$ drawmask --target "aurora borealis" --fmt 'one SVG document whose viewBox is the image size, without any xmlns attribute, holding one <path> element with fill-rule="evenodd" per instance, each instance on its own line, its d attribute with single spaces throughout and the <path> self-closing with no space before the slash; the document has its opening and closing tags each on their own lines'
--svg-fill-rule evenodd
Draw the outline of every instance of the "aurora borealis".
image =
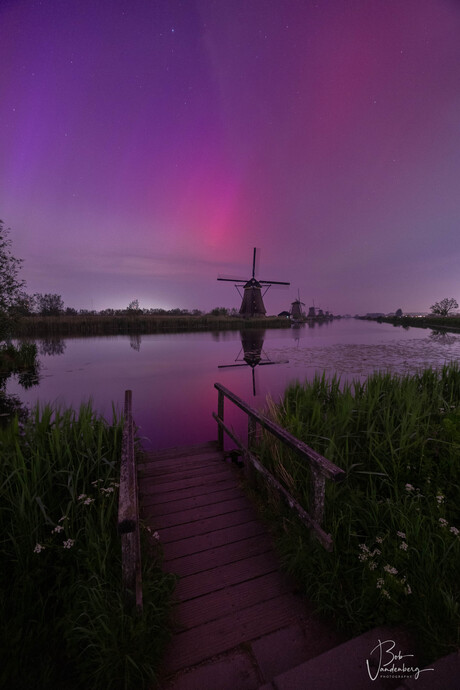
<svg viewBox="0 0 460 690">
<path fill-rule="evenodd" d="M 239 306 L 239 298 L 231 284 L 216 282 L 218 273 L 249 277 L 253 246 L 261 247 L 259 278 L 291 281 L 290 290 L 270 290 L 265 300 L 268 314 L 287 308 L 300 290 L 301 299 L 337 313 L 428 309 L 433 302 L 449 295 L 460 301 L 460 4 L 450 0 L 171 0 L 1 0 L 0 11 L 0 216 L 12 230 L 13 252 L 24 259 L 23 273 L 29 292 L 58 292 L 67 306 L 91 308 L 122 307 L 137 297 L 141 307 L 208 309 L 218 306 Z"/>
</svg>

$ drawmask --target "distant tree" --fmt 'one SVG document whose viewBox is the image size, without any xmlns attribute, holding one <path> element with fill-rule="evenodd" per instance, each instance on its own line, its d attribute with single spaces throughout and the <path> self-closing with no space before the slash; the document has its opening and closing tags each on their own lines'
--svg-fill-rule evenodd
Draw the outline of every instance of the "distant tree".
<svg viewBox="0 0 460 690">
<path fill-rule="evenodd" d="M 67 307 L 65 310 L 65 314 L 67 315 L 71 315 L 72 316 L 77 315 L 77 311 L 76 309 L 71 307 Z"/>
<path fill-rule="evenodd" d="M 451 311 L 458 308 L 458 302 L 453 298 L 444 298 L 430 307 L 432 314 L 443 316 L 448 316 Z"/>
<path fill-rule="evenodd" d="M 0 342 L 6 340 L 10 337 L 15 307 L 19 302 L 23 293 L 25 282 L 19 278 L 19 270 L 23 260 L 14 257 L 11 253 L 11 241 L 8 236 L 9 230 L 4 227 L 3 221 L 0 220 Z"/>
<path fill-rule="evenodd" d="M 395 315 L 397 317 L 402 317 L 403 314 L 402 309 L 401 310 L 400 308 L 396 310 Z"/>
<path fill-rule="evenodd" d="M 127 310 L 131 312 L 138 312 L 140 309 L 139 305 L 139 301 L 137 298 L 129 303 Z"/>
<path fill-rule="evenodd" d="M 201 310 L 197 309 L 193 309 L 192 311 L 192 315 L 195 316 L 200 316 L 204 313 Z"/>
<path fill-rule="evenodd" d="M 57 316 L 63 313 L 64 309 L 64 304 L 60 295 L 56 294 L 46 293 L 47 294 L 36 293 L 34 296 L 36 300 L 37 308 L 38 313 L 43 316 Z"/>
</svg>

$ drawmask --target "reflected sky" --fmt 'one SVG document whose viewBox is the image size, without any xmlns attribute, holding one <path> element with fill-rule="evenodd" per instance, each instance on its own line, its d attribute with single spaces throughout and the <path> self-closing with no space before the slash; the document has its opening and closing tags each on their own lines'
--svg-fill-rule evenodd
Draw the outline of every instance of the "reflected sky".
<svg viewBox="0 0 460 690">
<path fill-rule="evenodd" d="M 248 366 L 219 368 L 220 365 L 244 361 L 240 331 L 141 335 L 68 339 L 47 344 L 38 340 L 41 366 L 39 385 L 24 391 L 13 378 L 8 383 L 8 392 L 17 394 L 26 404 L 43 403 L 74 407 L 91 398 L 100 413 L 110 418 L 113 404 L 121 411 L 126 388 L 133 390 L 133 414 L 146 447 L 155 449 L 190 443 L 198 443 L 216 438 L 216 425 L 211 415 L 217 408 L 217 393 L 213 384 L 218 381 L 255 407 L 262 408 L 269 393 L 274 400 L 278 400 L 289 382 L 313 377 L 316 372 L 339 373 L 343 380 L 363 379 L 374 370 L 389 370 L 404 374 L 426 366 L 441 366 L 445 361 L 460 360 L 460 334 L 435 333 L 428 329 L 394 327 L 390 325 L 347 319 L 297 328 L 266 330 L 263 336 L 262 361 L 278 362 L 275 366 Z M 226 421 L 242 434 L 246 427 L 245 417 L 228 403 L 226 407 Z"/>
</svg>

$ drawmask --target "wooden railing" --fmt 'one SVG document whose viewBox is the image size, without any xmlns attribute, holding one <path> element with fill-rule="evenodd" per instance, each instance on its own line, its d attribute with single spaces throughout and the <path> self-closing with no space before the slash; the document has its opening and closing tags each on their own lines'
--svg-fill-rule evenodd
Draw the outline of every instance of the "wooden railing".
<svg viewBox="0 0 460 690">
<path fill-rule="evenodd" d="M 118 532 L 121 536 L 122 562 L 122 584 L 126 605 L 129 610 L 135 608 L 140 612 L 143 606 L 142 595 L 141 560 L 139 522 L 138 489 L 136 461 L 134 443 L 134 424 L 132 416 L 132 392 L 128 389 L 125 393 L 124 412 L 124 420 L 120 474 L 118 521 Z"/>
<path fill-rule="evenodd" d="M 217 382 L 215 386 L 218 392 L 218 412 L 212 414 L 218 425 L 218 443 L 220 450 L 224 449 L 224 432 L 235 442 L 242 452 L 244 458 L 257 472 L 261 474 L 267 483 L 278 491 L 281 496 L 297 514 L 299 518 L 315 535 L 326 550 L 332 551 L 333 544 L 331 535 L 326 533 L 322 527 L 324 515 L 325 491 L 325 483 L 326 479 L 336 482 L 344 479 L 345 475 L 344 471 L 278 425 L 253 408 L 232 392 Z M 296 452 L 309 466 L 312 478 L 311 509 L 310 514 L 300 505 L 278 481 L 260 462 L 251 450 L 256 438 L 257 424 L 281 441 L 289 448 Z M 248 415 L 248 439 L 246 447 L 241 441 L 224 422 L 224 401 L 226 397 Z"/>
</svg>

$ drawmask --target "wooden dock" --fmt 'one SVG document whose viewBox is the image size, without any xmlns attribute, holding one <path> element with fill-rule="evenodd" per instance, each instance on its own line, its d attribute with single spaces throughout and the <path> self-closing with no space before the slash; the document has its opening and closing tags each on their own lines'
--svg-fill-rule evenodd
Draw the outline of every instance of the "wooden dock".
<svg viewBox="0 0 460 690">
<path fill-rule="evenodd" d="M 141 515 L 153 531 L 157 531 L 164 549 L 165 569 L 180 577 L 176 590 L 175 632 L 165 658 L 163 687 L 183 688 L 177 679 L 178 672 L 195 667 L 219 655 L 233 654 L 232 668 L 235 673 L 235 653 L 239 658 L 240 670 L 244 677 L 255 674 L 251 684 L 242 684 L 243 680 L 232 680 L 242 688 L 258 687 L 270 674 L 263 670 L 264 664 L 273 664 L 272 674 L 284 669 L 274 661 L 280 651 L 260 644 L 260 640 L 269 640 L 270 634 L 285 630 L 287 635 L 301 636 L 302 656 L 299 662 L 331 647 L 338 642 L 337 635 L 317 617 L 313 616 L 305 601 L 295 595 L 292 583 L 282 575 L 267 532 L 240 486 L 241 472 L 213 442 L 202 445 L 146 454 L 138 468 Z M 268 659 L 257 658 L 257 648 Z"/>
</svg>

